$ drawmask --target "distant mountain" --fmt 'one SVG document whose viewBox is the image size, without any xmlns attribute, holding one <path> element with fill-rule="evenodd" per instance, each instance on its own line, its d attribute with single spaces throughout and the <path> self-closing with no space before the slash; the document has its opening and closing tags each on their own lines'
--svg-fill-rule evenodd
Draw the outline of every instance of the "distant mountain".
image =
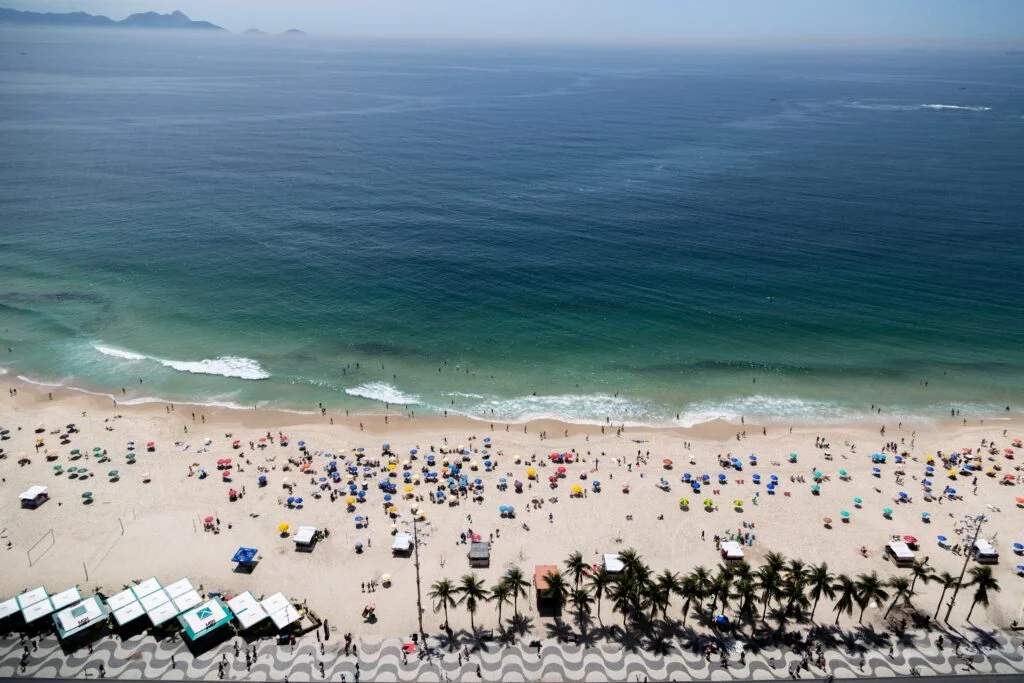
<svg viewBox="0 0 1024 683">
<path fill-rule="evenodd" d="M 84 12 L 62 13 L 44 13 L 0 8 L 0 25 L 54 26 L 73 27 L 134 28 L 224 30 L 223 28 L 206 21 L 194 21 L 179 11 L 164 15 L 153 12 L 136 13 L 120 21 L 115 21 L 105 16 L 88 14 Z"/>
<path fill-rule="evenodd" d="M 281 36 L 300 37 L 309 35 L 305 32 L 297 29 L 289 29 L 280 34 Z"/>
<path fill-rule="evenodd" d="M 252 28 L 243 32 L 243 35 L 264 36 L 268 35 L 267 33 L 258 29 Z"/>
</svg>

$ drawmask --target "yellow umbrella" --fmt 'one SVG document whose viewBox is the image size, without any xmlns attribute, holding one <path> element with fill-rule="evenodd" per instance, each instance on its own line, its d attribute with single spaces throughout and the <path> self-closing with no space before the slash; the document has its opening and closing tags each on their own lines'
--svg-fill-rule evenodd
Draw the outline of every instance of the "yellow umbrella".
<svg viewBox="0 0 1024 683">
<path fill-rule="evenodd" d="M 410 493 L 410 492 L 414 491 L 415 487 L 411 485 L 407 485 L 404 490 L 405 490 L 406 493 Z"/>
<path fill-rule="evenodd" d="M 532 479 L 536 477 L 537 473 L 536 469 L 531 467 L 532 468 L 528 468 L 526 473 L 528 478 Z"/>
<path fill-rule="evenodd" d="M 390 462 L 387 466 L 387 470 L 390 471 L 395 471 L 396 469 L 396 464 Z"/>
<path fill-rule="evenodd" d="M 290 529 L 289 524 L 285 523 L 281 523 L 278 527 L 279 532 L 283 534 L 286 533 Z"/>
<path fill-rule="evenodd" d="M 576 485 L 572 487 L 572 493 L 575 494 L 581 494 L 583 490 L 581 485 Z"/>
<path fill-rule="evenodd" d="M 736 507 L 742 507 L 743 503 L 744 502 L 738 499 L 733 501 L 733 505 Z"/>
<path fill-rule="evenodd" d="M 354 505 L 356 501 L 355 497 L 351 497 L 346 498 L 346 504 L 352 506 L 350 505 Z"/>
<path fill-rule="evenodd" d="M 394 506 L 390 506 L 388 509 L 388 513 L 391 514 L 396 514 L 398 509 Z"/>
</svg>

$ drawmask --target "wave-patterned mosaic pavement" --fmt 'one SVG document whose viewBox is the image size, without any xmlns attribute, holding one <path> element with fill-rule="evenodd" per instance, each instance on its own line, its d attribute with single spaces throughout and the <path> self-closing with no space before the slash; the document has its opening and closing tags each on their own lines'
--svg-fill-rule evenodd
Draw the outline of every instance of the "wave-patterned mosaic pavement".
<svg viewBox="0 0 1024 683">
<path fill-rule="evenodd" d="M 735 642 L 726 665 L 717 655 L 708 660 L 702 652 L 680 647 L 679 641 L 669 641 L 664 655 L 607 642 L 588 647 L 545 640 L 537 647 L 488 643 L 474 650 L 436 649 L 436 654 L 421 659 L 414 654 L 404 660 L 399 639 L 357 639 L 358 655 L 345 655 L 341 639 L 335 636 L 321 644 L 312 633 L 299 640 L 294 647 L 265 640 L 250 646 L 235 638 L 195 658 L 179 641 L 157 641 L 146 635 L 123 641 L 110 636 L 71 654 L 64 654 L 53 635 L 38 639 L 23 663 L 24 646 L 17 636 L 0 639 L 0 676 L 99 677 L 102 664 L 106 678 L 181 680 L 217 680 L 223 665 L 224 680 L 330 681 L 380 681 L 503 681 L 708 680 L 790 678 L 790 669 L 800 663 L 800 656 L 784 645 L 749 649 L 742 665 Z M 871 646 L 856 637 L 824 649 L 826 667 L 839 679 L 866 675 L 881 676 L 1024 673 L 1024 636 L 1019 632 L 996 632 L 970 636 L 960 650 L 954 648 L 955 637 L 945 633 L 945 648 L 938 648 L 938 632 L 905 636 L 897 642 L 879 638 Z M 235 643 L 257 653 L 251 667 L 246 666 L 244 649 L 236 656 Z M 821 679 L 827 672 L 813 665 L 800 676 Z M 889 642 L 895 646 L 890 657 Z"/>
</svg>

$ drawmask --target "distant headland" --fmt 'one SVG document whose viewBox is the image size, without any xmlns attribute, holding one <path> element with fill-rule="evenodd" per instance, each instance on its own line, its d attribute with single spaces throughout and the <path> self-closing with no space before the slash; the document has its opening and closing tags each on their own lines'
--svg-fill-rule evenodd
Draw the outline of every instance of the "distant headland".
<svg viewBox="0 0 1024 683">
<path fill-rule="evenodd" d="M 111 28 L 158 29 L 175 29 L 217 31 L 228 32 L 224 28 L 207 21 L 196 21 L 191 19 L 180 10 L 167 14 L 160 14 L 152 11 L 135 13 L 121 20 L 114 20 L 106 16 L 80 12 L 60 13 L 23 11 L 7 8 L 0 8 L 0 25 L 52 27 Z M 306 36 L 305 32 L 295 29 L 290 29 L 279 35 L 286 36 Z M 254 28 L 245 31 L 243 35 L 268 35 L 263 31 Z"/>
</svg>

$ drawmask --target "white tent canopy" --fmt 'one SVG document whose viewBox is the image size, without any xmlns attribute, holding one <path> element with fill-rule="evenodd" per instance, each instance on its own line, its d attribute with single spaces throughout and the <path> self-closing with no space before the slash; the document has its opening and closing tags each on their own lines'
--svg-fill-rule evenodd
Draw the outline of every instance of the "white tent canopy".
<svg viewBox="0 0 1024 683">
<path fill-rule="evenodd" d="M 51 613 L 54 611 L 50 600 L 46 598 L 27 607 L 22 610 L 23 615 L 26 623 L 30 623 Z"/>
<path fill-rule="evenodd" d="M 55 610 L 61 610 L 70 605 L 81 600 L 81 596 L 78 588 L 74 586 L 58 594 L 51 596 L 51 601 Z"/>
<path fill-rule="evenodd" d="M 107 599 L 107 604 L 110 609 L 116 611 L 121 609 L 137 601 L 135 595 L 130 588 L 114 595 Z"/>
<path fill-rule="evenodd" d="M 250 592 L 246 591 L 234 597 L 228 601 L 228 605 L 231 610 L 240 623 L 243 630 L 249 628 L 259 622 L 268 617 L 268 615 L 262 606 L 256 600 Z"/>
<path fill-rule="evenodd" d="M 316 526 L 300 526 L 293 537 L 294 543 L 301 545 L 307 545 L 311 544 L 316 534 L 317 530 Z"/>
<path fill-rule="evenodd" d="M 177 609 L 173 602 L 168 601 L 151 610 L 146 611 L 149 617 L 154 626 L 158 626 L 175 617 L 179 614 Z"/>
<path fill-rule="evenodd" d="M 392 548 L 394 550 L 405 552 L 409 550 L 412 546 L 412 536 L 407 533 L 397 533 L 394 537 Z"/>
<path fill-rule="evenodd" d="M 625 566 L 618 554 L 604 554 L 603 561 L 604 566 L 607 572 L 614 573 L 622 572 L 624 570 Z"/>
<path fill-rule="evenodd" d="M 178 581 L 171 584 L 164 589 L 172 600 L 175 599 L 184 594 L 194 590 L 194 587 L 188 578 L 183 578 Z"/>
<path fill-rule="evenodd" d="M 138 601 L 134 601 L 113 612 L 114 618 L 118 625 L 122 626 L 146 614 L 144 609 Z M 111 605 L 108 600 L 108 607 Z"/>
<path fill-rule="evenodd" d="M 140 599 L 160 589 L 162 584 L 154 577 L 148 579 L 131 588 L 132 591 L 136 597 Z"/>
<path fill-rule="evenodd" d="M 193 589 L 173 599 L 172 601 L 180 613 L 187 611 L 201 604 L 203 601 L 198 591 Z"/>
<path fill-rule="evenodd" d="M 39 497 L 48 494 L 48 488 L 44 486 L 35 485 L 20 494 L 19 498 L 24 501 L 33 501 Z"/>
<path fill-rule="evenodd" d="M 156 591 L 147 595 L 139 600 L 140 603 L 147 612 L 151 612 L 158 607 L 170 601 L 170 598 L 162 588 Z"/>
<path fill-rule="evenodd" d="M 725 541 L 720 544 L 721 552 L 726 559 L 742 559 L 744 556 L 742 545 L 737 542 L 729 541 Z"/>
<path fill-rule="evenodd" d="M 289 603 L 285 609 L 270 614 L 270 617 L 279 630 L 284 628 L 290 624 L 297 621 L 301 618 L 297 610 Z"/>
<path fill-rule="evenodd" d="M 16 598 L 12 598 L 0 603 L 0 619 L 2 619 L 12 615 L 19 611 L 18 603 Z"/>
<path fill-rule="evenodd" d="M 18 604 L 21 609 L 23 609 L 46 599 L 48 595 L 45 589 L 41 586 L 34 589 L 28 590 L 17 597 Z"/>
<path fill-rule="evenodd" d="M 98 596 L 93 595 L 75 605 L 66 608 L 54 615 L 54 619 L 58 626 L 62 637 L 66 638 L 106 618 L 107 612 Z"/>
</svg>

